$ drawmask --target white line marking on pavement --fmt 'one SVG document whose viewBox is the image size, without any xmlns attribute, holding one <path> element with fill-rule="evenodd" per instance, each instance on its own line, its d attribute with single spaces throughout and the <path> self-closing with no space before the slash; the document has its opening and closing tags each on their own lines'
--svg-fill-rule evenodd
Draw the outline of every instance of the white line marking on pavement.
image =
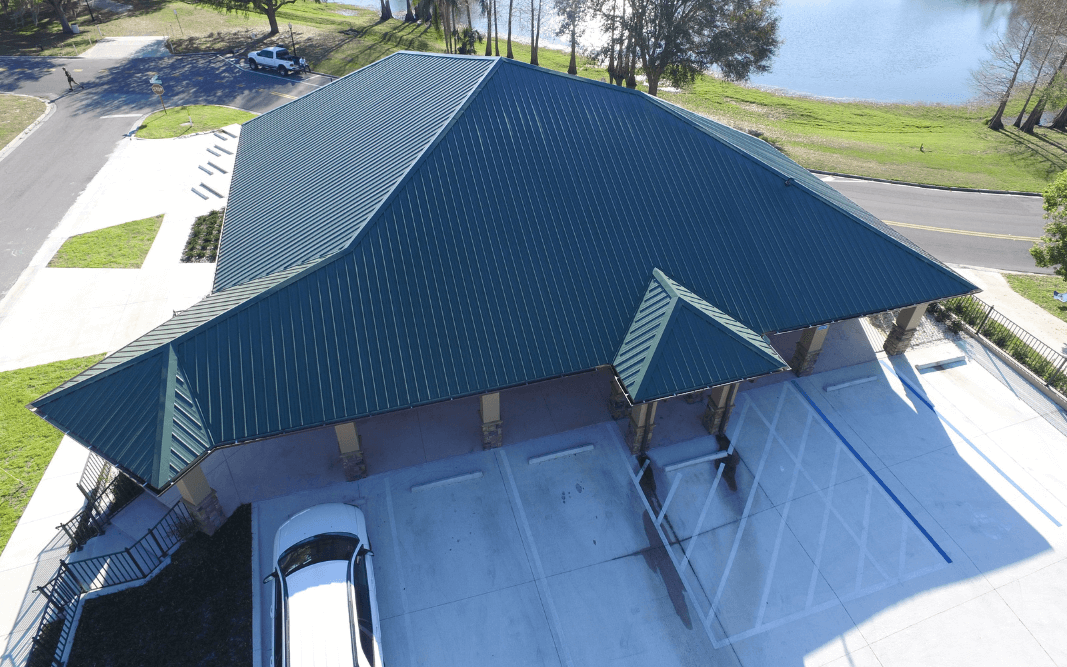
<svg viewBox="0 0 1067 667">
<path fill-rule="evenodd" d="M 386 498 L 389 520 L 394 546 L 394 558 L 398 582 L 400 587 L 400 595 L 409 652 L 409 659 L 412 664 L 416 664 L 417 659 L 406 591 L 406 585 L 403 574 L 404 570 L 400 557 L 400 547 L 391 491 L 391 479 L 387 478 L 385 482 L 386 490 Z"/>
<path fill-rule="evenodd" d="M 857 544 L 860 544 L 860 538 L 837 509 L 831 506 L 830 510 L 844 529 Z M 811 477 L 807 471 L 802 468 L 802 473 L 816 491 L 817 495 L 826 502 L 826 491 L 820 489 L 817 483 Z M 870 556 L 872 563 L 883 577 L 886 579 L 890 578 L 888 574 L 877 561 L 874 556 L 867 551 L 867 555 Z M 757 407 L 753 403 L 753 409 L 760 418 L 765 424 L 769 424 L 766 418 Z M 795 458 L 787 447 L 783 447 L 791 458 Z M 775 431 L 772 435 L 782 441 Z M 824 424 L 823 428 L 829 433 Z"/>
<path fill-rule="evenodd" d="M 899 556 L 899 563 L 898 576 L 903 576 L 905 570 L 906 558 L 906 548 L 908 533 L 908 528 L 910 523 L 906 516 L 902 516 L 901 519 L 902 524 L 901 537 L 901 542 Z"/>
<path fill-rule="evenodd" d="M 840 455 L 843 447 L 839 442 L 834 455 L 831 476 L 829 482 L 827 497 L 824 499 L 825 509 L 819 537 L 816 556 L 809 585 L 805 609 L 811 609 L 817 582 L 827 534 L 830 513 L 839 465 Z"/>
<path fill-rule="evenodd" d="M 532 533 L 517 487 L 511 468 L 503 449 L 497 449 L 497 456 L 506 475 L 510 488 L 510 495 L 513 499 L 517 517 L 519 519 L 526 537 L 529 555 L 535 568 L 536 584 L 543 601 L 548 606 L 555 632 L 557 644 L 557 649 L 564 664 L 569 667 L 573 665 L 567 649 L 559 616 L 548 586 L 547 581 L 539 554 L 533 539 Z"/>
<path fill-rule="evenodd" d="M 874 481 L 873 477 L 868 476 L 868 484 L 861 535 L 860 552 L 859 562 L 857 566 L 856 581 L 856 590 L 860 590 L 862 586 L 862 581 L 864 566 L 866 559 L 869 530 L 871 501 L 874 488 Z"/>
<path fill-rule="evenodd" d="M 700 532 L 721 478 L 726 464 L 720 463 L 717 469 L 716 475 L 700 514 L 689 544 L 685 551 L 683 560 L 680 567 L 684 570 L 689 562 L 690 558 L 698 539 Z"/>
<path fill-rule="evenodd" d="M 137 118 L 146 114 L 134 113 L 132 114 L 116 114 L 101 116 L 100 119 L 125 118 Z"/>
<path fill-rule="evenodd" d="M 777 563 L 780 553 L 780 549 L 801 467 L 812 419 L 812 415 L 809 411 L 803 432 L 789 488 L 787 494 L 787 501 L 783 509 L 762 596 L 760 601 L 755 625 L 758 627 L 762 625 L 769 598 Z"/>
<path fill-rule="evenodd" d="M 719 584 L 708 614 L 708 619 L 715 617 L 719 603 L 725 590 L 725 586 L 738 550 L 741 539 L 756 496 L 759 488 L 759 481 L 776 434 L 775 429 L 783 407 L 787 385 L 783 384 L 779 396 L 773 420 L 768 426 L 769 431 L 765 447 L 759 462 L 748 498 Z"/>
</svg>

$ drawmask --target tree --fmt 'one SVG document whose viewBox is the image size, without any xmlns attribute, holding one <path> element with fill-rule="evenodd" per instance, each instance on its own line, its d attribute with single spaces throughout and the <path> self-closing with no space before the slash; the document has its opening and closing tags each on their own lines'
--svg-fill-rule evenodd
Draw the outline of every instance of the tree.
<svg viewBox="0 0 1067 667">
<path fill-rule="evenodd" d="M 68 34 L 74 34 L 63 8 L 64 0 L 45 0 L 54 11 L 61 24 L 62 32 Z"/>
<path fill-rule="evenodd" d="M 1035 126 L 1039 123 L 1050 98 L 1055 92 L 1062 88 L 1064 67 L 1067 66 L 1067 50 L 1065 50 L 1058 66 L 1042 92 L 1034 108 L 1026 120 L 1021 124 L 1020 129 L 1028 134 L 1032 134 Z"/>
<path fill-rule="evenodd" d="M 1047 222 L 1043 235 L 1030 250 L 1037 266 L 1042 267 L 1054 267 L 1055 274 L 1067 281 L 1067 171 L 1063 171 L 1043 192 L 1043 206 Z"/>
<path fill-rule="evenodd" d="M 297 0 L 203 0 L 204 4 L 229 12 L 239 11 L 260 13 L 266 15 L 270 26 L 269 35 L 279 34 L 279 29 L 276 14 L 281 7 L 293 3 Z M 388 0 L 379 0 L 383 7 L 388 7 Z M 55 0 L 47 0 L 51 3 Z"/>
<path fill-rule="evenodd" d="M 390 4 L 389 0 L 379 0 L 380 4 L 380 20 L 383 21 L 388 20 L 393 18 Z M 275 26 L 272 22 L 272 31 Z"/>
<path fill-rule="evenodd" d="M 492 17 L 493 13 L 493 6 L 494 0 L 479 0 L 482 11 L 486 14 L 487 22 L 486 43 L 485 56 L 492 56 L 493 21 Z"/>
<path fill-rule="evenodd" d="M 541 28 L 543 0 L 531 0 L 531 64 L 539 66 L 538 53 L 540 32 Z"/>
<path fill-rule="evenodd" d="M 506 58 L 514 59 L 514 56 L 512 46 L 512 21 L 514 4 L 514 0 L 509 0 L 507 30 Z"/>
<path fill-rule="evenodd" d="M 1003 115 L 1022 69 L 1028 62 L 1033 48 L 1045 23 L 1052 15 L 1047 10 L 1059 0 L 1019 0 L 1015 10 L 1010 16 L 1006 28 L 987 48 L 990 56 L 982 61 L 979 69 L 973 73 L 974 84 L 980 93 L 997 100 L 998 107 L 986 125 L 992 130 L 1003 130 Z"/>
<path fill-rule="evenodd" d="M 404 18 L 404 22 L 413 23 L 416 21 L 412 5 L 412 0 L 406 0 L 406 13 Z"/>
<path fill-rule="evenodd" d="M 1035 44 L 1039 44 L 1036 53 L 1032 48 L 1031 53 L 1035 55 L 1042 54 L 1031 87 L 1022 107 L 1013 125 L 1019 129 L 1022 124 L 1024 115 L 1038 85 L 1042 83 L 1049 84 L 1058 70 L 1054 70 L 1046 82 L 1041 79 L 1054 48 L 1059 45 L 1061 35 L 1067 19 L 1067 3 L 1062 8 L 1053 12 L 1053 16 L 1045 16 L 1038 23 L 1038 28 L 1035 34 Z M 1045 43 L 1040 44 L 1039 40 Z"/>
<path fill-rule="evenodd" d="M 776 54 L 780 42 L 778 36 L 777 0 L 630 0 L 630 18 L 627 24 L 630 59 L 627 85 L 633 87 L 630 82 L 639 61 L 647 79 L 649 95 L 657 95 L 660 80 L 665 78 L 674 85 L 683 86 L 691 84 L 698 75 L 715 66 L 729 80 L 745 80 L 752 74 L 769 71 L 771 58 Z"/>
<path fill-rule="evenodd" d="M 590 0 L 554 0 L 554 8 L 560 19 L 557 31 L 558 36 L 568 36 L 570 43 L 570 60 L 568 68 L 568 74 L 577 75 L 576 57 L 577 41 L 584 29 L 584 24 L 591 6 Z"/>
</svg>

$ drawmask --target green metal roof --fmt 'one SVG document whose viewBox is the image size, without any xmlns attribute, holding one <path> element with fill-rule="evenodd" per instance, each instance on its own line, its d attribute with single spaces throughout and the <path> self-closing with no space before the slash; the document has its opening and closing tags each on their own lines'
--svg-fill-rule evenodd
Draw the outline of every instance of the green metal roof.
<svg viewBox="0 0 1067 667">
<path fill-rule="evenodd" d="M 763 336 L 749 329 L 655 269 L 653 277 L 614 360 L 613 365 L 633 403 L 641 403 L 780 371 L 789 367 Z"/>
<path fill-rule="evenodd" d="M 635 91 L 559 74 L 506 59 L 398 53 L 250 122 L 241 134 L 214 295 L 241 294 L 225 311 L 221 301 L 204 301 L 202 316 L 172 323 L 34 404 L 43 417 L 155 485 L 172 479 L 188 455 L 171 447 L 169 421 L 158 416 L 174 399 L 166 383 L 185 386 L 205 448 L 234 443 L 574 373 L 613 362 L 657 266 L 722 314 L 697 317 L 686 307 L 693 326 L 732 321 L 756 334 L 790 330 L 976 291 L 974 286 L 913 246 L 765 143 Z M 308 172 L 299 192 L 246 175 L 273 173 Z M 710 386 L 726 373 L 707 360 L 693 378 L 673 384 Z M 151 376 L 157 384 L 153 406 L 142 405 Z M 344 132 L 330 134 L 355 113 L 363 119 Z M 692 349 L 693 360 L 711 349 L 702 343 Z"/>
</svg>

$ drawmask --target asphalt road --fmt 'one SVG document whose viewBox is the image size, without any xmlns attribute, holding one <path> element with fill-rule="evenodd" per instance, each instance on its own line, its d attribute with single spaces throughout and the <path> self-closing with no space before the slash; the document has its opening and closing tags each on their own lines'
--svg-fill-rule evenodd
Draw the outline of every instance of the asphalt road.
<svg viewBox="0 0 1067 667">
<path fill-rule="evenodd" d="M 1036 268 L 1029 252 L 1033 239 L 1042 236 L 1044 225 L 1041 197 L 951 191 L 849 179 L 834 178 L 829 184 L 864 208 L 893 226 L 895 230 L 913 241 L 943 262 L 1021 272 L 1052 273 L 1050 269 Z"/>
<path fill-rule="evenodd" d="M 56 112 L 0 163 L 0 300 L 6 295 L 50 233 L 103 165 L 118 143 L 134 129 L 140 116 L 159 109 L 159 99 L 150 92 L 149 78 L 158 73 L 165 88 L 164 99 L 168 107 L 190 104 L 220 104 L 263 112 L 296 98 L 328 81 L 319 77 L 295 76 L 284 78 L 277 75 L 248 72 L 214 56 L 185 56 L 179 57 L 112 60 L 69 58 L 0 58 L 0 91 L 32 95 L 54 101 Z M 66 67 L 82 86 L 70 93 L 61 67 Z"/>
</svg>

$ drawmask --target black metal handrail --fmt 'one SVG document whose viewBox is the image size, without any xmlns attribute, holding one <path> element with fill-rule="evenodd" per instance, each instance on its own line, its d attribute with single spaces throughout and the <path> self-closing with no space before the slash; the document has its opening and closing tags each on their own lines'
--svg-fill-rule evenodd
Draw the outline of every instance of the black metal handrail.
<svg viewBox="0 0 1067 667">
<path fill-rule="evenodd" d="M 63 655 L 73 635 L 73 618 L 80 596 L 87 592 L 142 580 L 154 572 L 187 536 L 197 528 L 183 502 L 179 501 L 144 536 L 131 546 L 117 552 L 73 562 L 61 561 L 57 574 L 45 584 L 36 589 L 46 600 L 45 609 L 32 640 L 32 645 L 27 663 L 29 667 L 61 667 Z"/>
<path fill-rule="evenodd" d="M 1003 350 L 1014 359 L 1025 366 L 1049 386 L 1063 393 L 1067 391 L 1067 357 L 1035 337 L 1016 323 L 995 310 L 993 306 L 974 296 L 962 296 L 941 301 L 947 311 L 956 315 L 979 335 Z"/>
</svg>

